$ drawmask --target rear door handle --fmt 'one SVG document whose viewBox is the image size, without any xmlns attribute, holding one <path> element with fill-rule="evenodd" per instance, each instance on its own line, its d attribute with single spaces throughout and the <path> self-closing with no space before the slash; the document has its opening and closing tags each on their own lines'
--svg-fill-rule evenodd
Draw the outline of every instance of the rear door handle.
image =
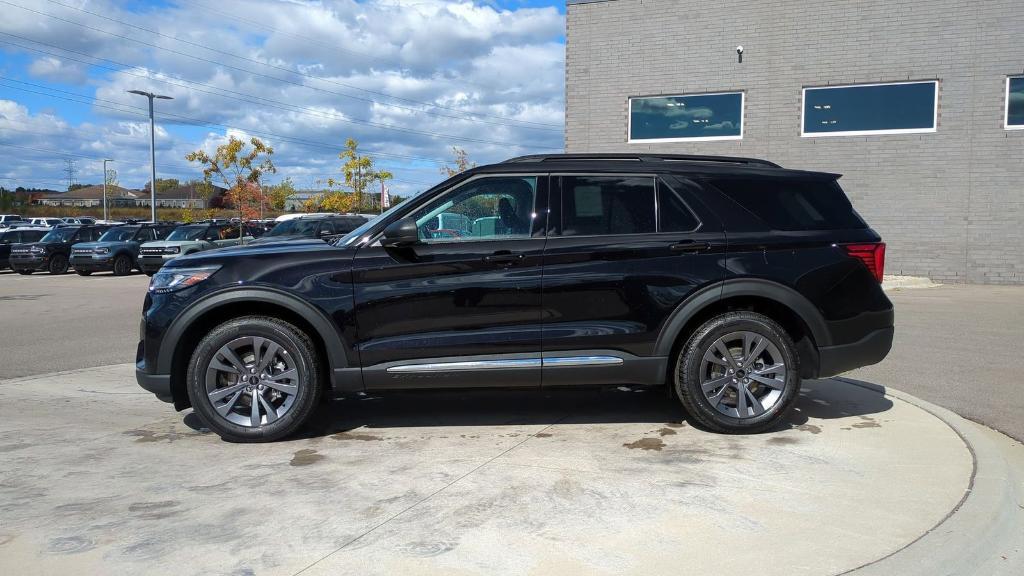
<svg viewBox="0 0 1024 576">
<path fill-rule="evenodd" d="M 671 244 L 669 247 L 670 251 L 677 253 L 689 253 L 706 251 L 711 247 L 709 242 L 700 242 L 689 240 Z"/>
<path fill-rule="evenodd" d="M 483 261 L 486 263 L 517 263 L 523 260 L 524 256 L 523 254 L 513 254 L 509 252 L 502 251 L 483 257 Z"/>
</svg>

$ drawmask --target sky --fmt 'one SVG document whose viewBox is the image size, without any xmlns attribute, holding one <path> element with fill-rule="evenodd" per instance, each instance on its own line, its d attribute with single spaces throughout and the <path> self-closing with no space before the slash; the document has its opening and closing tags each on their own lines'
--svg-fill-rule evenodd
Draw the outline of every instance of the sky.
<svg viewBox="0 0 1024 576">
<path fill-rule="evenodd" d="M 272 146 L 278 173 L 267 177 L 267 184 L 289 177 L 298 189 L 319 189 L 327 178 L 339 177 L 341 162 L 337 156 L 347 138 L 355 138 L 377 165 L 394 173 L 391 192 L 407 196 L 441 182 L 440 166 L 451 159 L 453 145 L 465 149 L 473 161 L 483 164 L 523 154 L 558 151 L 563 148 L 564 96 L 564 0 L 479 0 L 475 1 L 405 0 L 0 0 L 0 187 L 26 186 L 63 190 L 67 188 L 66 159 L 74 159 L 77 183 L 102 183 L 102 158 L 113 159 L 121 186 L 139 188 L 149 181 L 149 132 L 147 98 L 126 93 L 137 89 L 173 97 L 155 102 L 157 178 L 201 179 L 201 169 L 185 160 L 186 153 L 199 149 L 211 152 L 232 135 L 245 139 L 255 136 Z"/>
</svg>

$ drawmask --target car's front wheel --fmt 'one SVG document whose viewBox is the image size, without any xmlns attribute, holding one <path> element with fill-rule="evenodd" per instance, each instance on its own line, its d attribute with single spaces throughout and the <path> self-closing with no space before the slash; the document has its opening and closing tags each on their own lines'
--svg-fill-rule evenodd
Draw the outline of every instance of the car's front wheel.
<svg viewBox="0 0 1024 576">
<path fill-rule="evenodd" d="M 124 276 L 131 273 L 132 265 L 131 258 L 128 256 L 123 254 L 116 257 L 113 263 L 113 274 L 116 276 Z"/>
<path fill-rule="evenodd" d="M 277 440 L 293 433 L 306 421 L 315 409 L 321 388 L 314 345 L 306 334 L 291 324 L 274 318 L 249 316 L 227 322 L 215 328 L 201 340 L 191 359 L 187 374 L 187 388 L 193 408 L 208 427 L 226 440 L 241 442 L 261 442 Z"/>
<path fill-rule="evenodd" d="M 69 265 L 68 260 L 64 255 L 58 254 L 51 257 L 48 269 L 48 273 L 56 275 L 67 273 Z"/>
<path fill-rule="evenodd" d="M 754 312 L 741 311 L 727 313 L 710 319 L 697 330 L 678 354 L 675 372 L 676 391 L 685 408 L 698 423 L 713 431 L 729 433 L 756 433 L 776 426 L 787 414 L 797 399 L 800 383 L 798 359 L 792 339 L 782 327 L 769 317 Z"/>
</svg>

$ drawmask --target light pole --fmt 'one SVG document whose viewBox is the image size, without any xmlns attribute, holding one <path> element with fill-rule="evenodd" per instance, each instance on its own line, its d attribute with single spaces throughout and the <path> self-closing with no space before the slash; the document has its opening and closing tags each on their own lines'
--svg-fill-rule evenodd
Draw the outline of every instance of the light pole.
<svg viewBox="0 0 1024 576">
<path fill-rule="evenodd" d="M 174 99 L 171 97 L 138 90 L 129 90 L 128 93 L 140 95 L 147 97 L 149 106 L 149 116 L 151 132 L 150 146 L 151 156 L 151 220 L 156 223 L 156 181 L 155 158 L 155 134 L 154 111 L 153 99 Z"/>
<path fill-rule="evenodd" d="M 111 159 L 103 159 L 103 204 L 103 218 L 105 221 L 109 219 L 108 216 L 107 193 L 107 188 L 108 174 L 106 166 L 108 162 L 115 161 Z"/>
</svg>

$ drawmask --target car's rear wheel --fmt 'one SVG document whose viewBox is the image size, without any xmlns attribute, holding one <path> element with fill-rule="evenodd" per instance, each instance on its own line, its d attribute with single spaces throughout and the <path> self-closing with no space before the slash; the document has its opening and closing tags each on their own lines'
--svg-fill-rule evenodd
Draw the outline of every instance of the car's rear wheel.
<svg viewBox="0 0 1024 576">
<path fill-rule="evenodd" d="M 76 273 L 81 276 L 90 276 L 93 272 L 94 271 L 88 270 L 76 270 Z"/>
<path fill-rule="evenodd" d="M 187 376 L 187 387 L 192 406 L 207 426 L 226 440 L 240 442 L 261 442 L 277 440 L 293 433 L 309 418 L 315 407 L 321 388 L 314 345 L 305 333 L 287 322 L 267 317 L 249 316 L 230 321 L 217 327 L 201 340 L 190 361 Z"/>
<path fill-rule="evenodd" d="M 31 275 L 33 272 L 33 270 L 18 270 L 18 273 L 22 275 Z"/>
<path fill-rule="evenodd" d="M 58 254 L 52 257 L 49 262 L 48 271 L 51 274 L 65 274 L 68 270 L 68 260 L 65 256 Z"/>
<path fill-rule="evenodd" d="M 792 340 L 785 330 L 769 317 L 753 312 L 742 311 L 723 314 L 703 323 L 678 354 L 675 372 L 675 385 L 678 396 L 689 413 L 698 423 L 713 431 L 729 433 L 756 433 L 776 426 L 787 414 L 797 399 L 800 386 L 798 358 Z"/>
<path fill-rule="evenodd" d="M 122 254 L 116 257 L 113 263 L 113 274 L 116 276 L 124 276 L 131 273 L 132 265 L 130 257 Z"/>
</svg>

